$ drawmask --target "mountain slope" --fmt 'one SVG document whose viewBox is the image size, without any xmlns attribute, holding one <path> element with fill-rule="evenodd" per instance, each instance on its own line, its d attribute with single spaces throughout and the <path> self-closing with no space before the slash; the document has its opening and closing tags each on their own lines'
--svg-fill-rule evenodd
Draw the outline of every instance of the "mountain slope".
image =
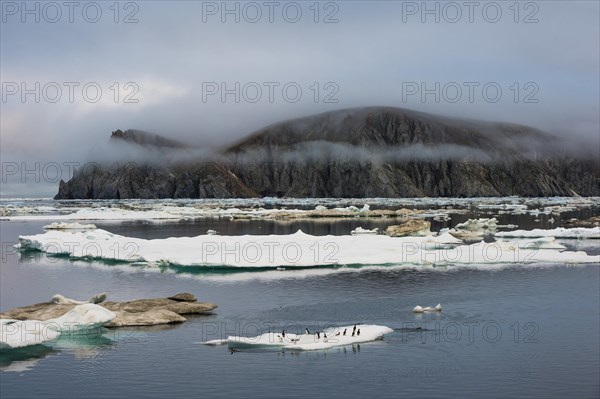
<svg viewBox="0 0 600 399">
<path fill-rule="evenodd" d="M 527 196 L 545 196 L 600 195 L 600 169 L 598 159 L 579 160 L 558 151 L 557 138 L 535 129 L 518 125 L 455 119 L 389 107 L 370 107 L 336 111 L 274 124 L 225 149 L 212 160 L 163 164 L 149 162 L 122 167 L 114 166 L 88 168 L 77 171 L 69 183 L 61 182 L 56 198 L 211 198 L 270 196 L 311 197 L 395 197 L 450 196 L 456 197 L 516 195 Z M 142 132 L 132 134 L 128 131 L 117 136 L 134 137 L 137 144 L 164 147 L 164 152 L 184 147 L 181 143 L 162 138 L 144 138 Z"/>
</svg>

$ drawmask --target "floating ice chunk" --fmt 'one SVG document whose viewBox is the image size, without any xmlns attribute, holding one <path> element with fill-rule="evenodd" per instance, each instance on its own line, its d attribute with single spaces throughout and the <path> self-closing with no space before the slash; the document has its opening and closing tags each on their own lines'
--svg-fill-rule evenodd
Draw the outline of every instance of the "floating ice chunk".
<svg viewBox="0 0 600 399">
<path fill-rule="evenodd" d="M 208 230 L 207 230 L 206 234 L 209 235 L 217 235 L 217 231 L 215 230 L 210 229 Z"/>
<path fill-rule="evenodd" d="M 446 247 L 450 246 L 454 246 L 458 245 L 463 244 L 463 241 L 455 237 L 448 232 L 444 232 L 437 236 L 426 236 L 424 242 L 429 243 Z"/>
<path fill-rule="evenodd" d="M 364 204 L 363 208 L 359 210 L 361 211 L 359 212 L 368 212 L 370 210 L 370 206 L 368 204 Z"/>
<path fill-rule="evenodd" d="M 481 218 L 479 219 L 470 219 L 463 223 L 460 223 L 455 226 L 455 229 L 458 230 L 475 232 L 484 233 L 494 231 L 497 229 L 497 218 Z"/>
<path fill-rule="evenodd" d="M 55 294 L 52 299 L 52 303 L 57 304 L 74 304 L 79 305 L 77 304 L 93 303 L 95 304 L 103 302 L 107 297 L 106 293 L 101 293 L 94 296 L 87 301 L 80 301 L 64 297 L 63 295 L 59 294 Z"/>
<path fill-rule="evenodd" d="M 90 303 L 87 303 L 76 306 L 64 315 L 54 319 L 50 319 L 44 322 L 49 329 L 61 332 L 76 333 L 85 332 L 98 328 L 107 323 L 116 317 L 115 313 L 107 309 L 102 306 Z"/>
<path fill-rule="evenodd" d="M 216 340 L 211 340 L 203 342 L 200 343 L 202 344 L 212 346 L 216 346 L 223 345 L 228 343 L 228 340 L 226 339 L 214 339 Z"/>
<path fill-rule="evenodd" d="M 76 222 L 72 223 L 62 222 L 55 222 L 50 224 L 43 227 L 45 229 L 52 229 L 75 230 L 92 230 L 97 228 L 96 225 L 92 224 L 81 224 Z"/>
<path fill-rule="evenodd" d="M 87 303 L 76 306 L 62 316 L 44 321 L 34 320 L 27 320 L 23 321 L 4 319 L 0 319 L 0 348 L 17 348 L 36 345 L 56 339 L 63 333 L 75 334 L 88 333 L 92 330 L 100 327 L 111 320 L 116 317 L 115 313 L 101 306 L 91 303 Z"/>
<path fill-rule="evenodd" d="M 18 348 L 41 344 L 55 339 L 60 336 L 60 332 L 49 328 L 45 322 L 33 320 L 27 320 L 23 321 L 6 319 L 0 319 L 0 349 L 5 349 Z"/>
<path fill-rule="evenodd" d="M 434 307 L 423 307 L 419 305 L 415 306 L 412 311 L 414 313 L 434 312 L 440 312 L 442 311 L 442 307 L 441 304 L 438 304 Z"/>
<path fill-rule="evenodd" d="M 538 237 L 540 238 L 529 239 L 531 240 L 508 241 L 498 240 L 497 243 L 502 246 L 507 245 L 514 245 L 516 244 L 518 248 L 523 249 L 528 249 L 532 250 L 539 249 L 549 249 L 553 250 L 562 251 L 567 249 L 567 247 L 557 242 L 554 237 Z"/>
<path fill-rule="evenodd" d="M 544 229 L 522 230 L 518 230 L 506 232 L 499 232 L 495 233 L 496 237 L 527 238 L 547 237 L 564 238 L 573 238 L 600 239 L 600 227 L 582 228 L 569 228 L 560 227 L 553 229 Z"/>
<path fill-rule="evenodd" d="M 384 335 L 394 331 L 390 328 L 385 326 L 360 324 L 356 326 L 355 334 L 353 331 L 355 326 L 346 326 L 330 328 L 320 331 L 318 336 L 315 334 L 301 334 L 285 333 L 285 337 L 282 333 L 265 333 L 261 335 L 253 337 L 249 337 L 231 336 L 227 338 L 227 344 L 230 349 L 252 349 L 273 347 L 272 348 L 304 351 L 328 349 L 333 347 L 373 341 L 382 339 Z"/>
<path fill-rule="evenodd" d="M 371 229 L 373 230 L 364 229 L 361 227 L 357 227 L 357 228 L 351 231 L 351 235 L 375 235 L 379 233 L 379 229 L 377 228 Z"/>
<path fill-rule="evenodd" d="M 340 212 L 358 212 L 361 210 L 355 206 L 351 205 L 347 207 L 340 207 L 334 208 L 335 211 Z"/>
</svg>

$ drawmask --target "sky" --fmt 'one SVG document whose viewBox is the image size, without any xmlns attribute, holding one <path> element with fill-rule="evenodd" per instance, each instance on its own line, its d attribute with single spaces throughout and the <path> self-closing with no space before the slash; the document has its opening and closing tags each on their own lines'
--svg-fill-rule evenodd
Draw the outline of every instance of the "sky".
<svg viewBox="0 0 600 399">
<path fill-rule="evenodd" d="M 2 196 L 53 196 L 57 191 L 59 177 L 68 178 L 73 166 L 107 155 L 109 134 L 116 129 L 140 129 L 187 142 L 211 151 L 274 122 L 342 108 L 379 105 L 404 108 L 464 118 L 510 122 L 534 126 L 592 146 L 600 147 L 600 3 L 596 1 L 521 1 L 475 2 L 347 1 L 330 2 L 300 1 L 214 2 L 192 1 L 70 2 L 2 1 L 0 33 L 1 121 L 0 155 L 2 160 Z"/>
</svg>

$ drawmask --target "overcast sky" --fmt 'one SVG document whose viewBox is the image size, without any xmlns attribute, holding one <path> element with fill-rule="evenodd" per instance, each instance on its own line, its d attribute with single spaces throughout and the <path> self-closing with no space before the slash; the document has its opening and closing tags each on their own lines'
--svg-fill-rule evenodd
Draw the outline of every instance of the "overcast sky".
<svg viewBox="0 0 600 399">
<path fill-rule="evenodd" d="M 72 9 L 62 3 L 27 3 L 2 1 L 1 33 L 1 154 L 3 165 L 3 183 L 13 181 L 12 161 L 29 168 L 49 162 L 83 162 L 103 152 L 112 130 L 135 128 L 210 147 L 236 140 L 263 126 L 286 119 L 340 108 L 371 105 L 394 106 L 461 117 L 522 123 L 578 139 L 585 138 L 598 146 L 599 128 L 600 13 L 598 1 L 569 1 L 507 2 L 455 2 L 427 2 L 428 14 L 420 2 L 302 2 L 228 2 L 224 11 L 222 2 L 124 1 L 114 8 L 114 2 L 76 2 Z M 31 180 L 23 184 L 3 184 L 2 195 L 55 194 L 58 184 L 36 184 Z M 221 89 L 230 90 L 223 99 Z M 422 88 L 430 91 L 423 98 Z"/>
</svg>

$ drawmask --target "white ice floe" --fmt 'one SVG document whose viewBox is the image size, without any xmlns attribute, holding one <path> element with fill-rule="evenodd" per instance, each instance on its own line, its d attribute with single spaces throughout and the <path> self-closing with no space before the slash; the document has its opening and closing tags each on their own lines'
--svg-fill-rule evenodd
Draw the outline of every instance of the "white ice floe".
<svg viewBox="0 0 600 399">
<path fill-rule="evenodd" d="M 336 265 L 458 265 L 543 263 L 547 264 L 600 263 L 600 256 L 591 256 L 583 252 L 563 251 L 550 241 L 528 240 L 485 242 L 467 245 L 448 234 L 437 236 L 395 238 L 382 235 L 312 236 L 299 231 L 289 235 L 236 236 L 204 235 L 193 237 L 175 237 L 149 240 L 122 236 L 100 229 L 92 231 L 69 231 L 53 230 L 37 235 L 19 237 L 20 243 L 15 246 L 23 250 L 34 249 L 48 253 L 66 255 L 74 258 L 119 260 L 129 262 L 146 262 L 150 265 L 218 266 L 253 268 L 258 267 L 284 268 Z"/>
<path fill-rule="evenodd" d="M 44 322 L 50 329 L 64 333 L 87 333 L 91 330 L 98 328 L 110 321 L 116 317 L 115 313 L 99 305 L 91 303 L 86 303 L 76 306 L 65 314 L 57 318 L 51 319 Z"/>
<path fill-rule="evenodd" d="M 458 230 L 483 233 L 492 232 L 497 229 L 497 218 L 480 218 L 478 219 L 470 219 L 463 223 L 460 223 L 455 226 L 455 229 Z"/>
<path fill-rule="evenodd" d="M 223 340 L 214 340 L 205 342 L 204 344 L 211 345 L 218 345 L 227 344 L 230 349 L 241 350 L 248 349 L 272 348 L 305 351 L 329 349 L 333 347 L 368 342 L 383 339 L 384 335 L 394 331 L 390 328 L 385 326 L 373 325 L 359 324 L 355 326 L 345 326 L 328 328 L 313 334 L 274 333 L 272 332 L 253 337 L 231 336 Z"/>
<path fill-rule="evenodd" d="M 28 320 L 24 321 L 7 319 L 0 319 L 0 349 L 4 349 L 19 348 L 29 346 L 42 344 L 58 338 L 60 332 L 51 329 L 43 322 L 32 320 Z"/>
<path fill-rule="evenodd" d="M 96 225 L 92 224 L 81 224 L 76 222 L 72 223 L 62 222 L 55 222 L 50 224 L 43 227 L 45 229 L 51 229 L 74 230 L 92 230 L 97 228 Z"/>
<path fill-rule="evenodd" d="M 584 228 L 569 228 L 560 227 L 553 229 L 543 229 L 523 230 L 519 230 L 504 232 L 499 232 L 495 233 L 496 237 L 527 238 L 550 237 L 561 238 L 584 239 L 600 239 L 600 227 Z"/>
<path fill-rule="evenodd" d="M 55 294 L 52 298 L 52 303 L 57 304 L 76 304 L 76 305 L 88 303 L 92 303 L 97 304 L 103 302 L 107 297 L 106 293 L 101 293 L 96 295 L 95 295 L 87 301 L 81 301 L 69 298 L 67 298 L 60 294 Z"/>
<path fill-rule="evenodd" d="M 357 227 L 357 228 L 351 231 L 351 235 L 375 235 L 379 233 L 379 229 L 377 228 L 375 228 L 371 230 L 362 228 L 363 227 Z"/>
<path fill-rule="evenodd" d="M 490 235 L 494 233 L 498 227 L 496 218 L 480 218 L 478 219 L 470 219 L 463 223 L 457 224 L 454 228 L 449 231 L 450 234 L 457 238 L 470 243 L 482 241 L 486 235 Z"/>
<path fill-rule="evenodd" d="M 19 320 L 0 319 L 0 349 L 18 348 L 41 344 L 59 338 L 61 334 L 84 334 L 100 327 L 117 316 L 114 313 L 103 307 L 95 304 L 88 303 L 75 306 L 75 307 L 62 316 L 44 321 L 34 320 L 19 321 Z"/>
<path fill-rule="evenodd" d="M 442 311 L 442 307 L 441 304 L 438 304 L 434 307 L 423 307 L 419 305 L 415 306 L 412 311 L 414 313 L 434 312 L 440 312 Z"/>
</svg>

